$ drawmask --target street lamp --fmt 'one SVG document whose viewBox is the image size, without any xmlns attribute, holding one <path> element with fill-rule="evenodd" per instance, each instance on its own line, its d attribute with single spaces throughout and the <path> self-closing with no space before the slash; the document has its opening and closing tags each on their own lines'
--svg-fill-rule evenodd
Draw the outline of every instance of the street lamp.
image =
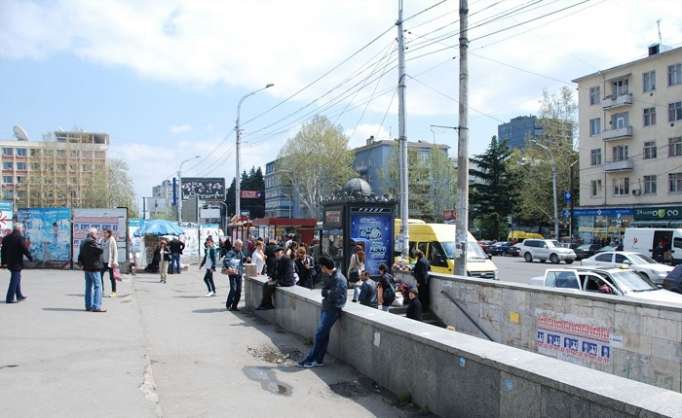
<svg viewBox="0 0 682 418">
<path fill-rule="evenodd" d="M 254 91 L 245 95 L 238 101 L 237 114 L 235 126 L 236 140 L 236 166 L 235 189 L 235 214 L 239 217 L 241 216 L 240 197 L 241 190 L 240 185 L 240 142 L 241 144 L 240 135 L 240 113 L 242 104 L 245 99 L 258 93 L 266 89 L 273 87 L 274 83 L 269 83 L 264 87 Z"/>
<path fill-rule="evenodd" d="M 193 160 L 201 158 L 197 155 L 193 157 L 182 161 L 179 166 L 177 174 L 178 178 L 177 185 L 178 183 L 177 206 L 177 213 L 178 225 L 182 222 L 181 218 L 182 208 L 182 176 L 181 172 L 184 164 Z"/>
<path fill-rule="evenodd" d="M 544 150 L 550 157 L 552 168 L 553 197 L 554 223 L 554 229 L 555 239 L 559 241 L 559 221 L 558 214 L 557 191 L 557 167 L 555 159 L 553 154 L 549 148 L 545 145 L 540 143 L 536 140 L 529 140 L 533 143 Z"/>
</svg>

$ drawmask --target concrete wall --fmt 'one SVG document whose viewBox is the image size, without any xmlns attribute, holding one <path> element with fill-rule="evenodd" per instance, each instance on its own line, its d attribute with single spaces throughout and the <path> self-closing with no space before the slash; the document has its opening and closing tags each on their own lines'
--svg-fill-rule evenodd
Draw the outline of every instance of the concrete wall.
<svg viewBox="0 0 682 418">
<path fill-rule="evenodd" d="M 447 276 L 432 275 L 430 289 L 433 311 L 444 323 L 454 326 L 457 331 L 480 337 L 484 336 L 463 313 L 442 292 L 449 294 L 485 331 L 496 342 L 544 354 L 610 373 L 679 392 L 682 392 L 682 306 L 647 303 L 607 295 L 567 293 L 557 289 L 547 289 L 520 284 Z M 563 343 L 558 349 L 539 342 L 537 331 L 546 331 L 548 318 L 567 324 L 592 327 L 608 333 L 608 337 L 596 342 L 599 348 L 603 345 L 609 347 L 609 358 L 602 357 L 600 351 L 594 356 L 563 349 Z M 571 337 L 572 331 L 556 333 Z"/>
<path fill-rule="evenodd" d="M 682 394 L 633 381 L 467 335 L 442 329 L 349 302 L 333 330 L 329 350 L 331 354 L 400 396 L 409 394 L 414 402 L 443 417 L 643 417 L 682 416 Z M 275 302 L 277 309 L 269 311 L 255 311 L 258 315 L 298 335 L 312 338 L 318 321 L 321 297 L 318 289 L 314 291 L 299 287 L 277 289 Z M 264 278 L 248 278 L 245 282 L 246 303 L 248 308 L 255 308 L 260 302 Z"/>
</svg>

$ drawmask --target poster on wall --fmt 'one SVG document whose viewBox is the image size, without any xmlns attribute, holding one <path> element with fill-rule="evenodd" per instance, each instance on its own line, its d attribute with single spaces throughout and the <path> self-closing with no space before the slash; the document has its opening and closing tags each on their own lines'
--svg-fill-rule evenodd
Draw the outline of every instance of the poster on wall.
<svg viewBox="0 0 682 418">
<path fill-rule="evenodd" d="M 17 220 L 24 224 L 25 234 L 34 263 L 28 264 L 36 267 L 69 268 L 71 259 L 71 210 L 67 208 L 29 208 L 17 210 Z"/>
<path fill-rule="evenodd" d="M 182 199 L 185 200 L 196 196 L 203 200 L 217 200 L 221 201 L 225 199 L 225 178 L 201 177 L 183 177 L 181 183 L 182 191 Z"/>
<path fill-rule="evenodd" d="M 127 259 L 127 210 L 124 208 L 115 208 L 113 209 L 73 209 L 73 262 L 77 262 L 78 255 L 81 242 L 85 239 L 90 228 L 96 228 L 99 232 L 99 238 L 103 238 L 103 231 L 108 229 L 111 230 L 117 242 L 119 264 L 124 263 Z"/>
<path fill-rule="evenodd" d="M 0 201 L 0 237 L 3 237 L 11 232 L 13 227 L 13 221 L 12 223 L 13 215 L 13 203 L 9 201 Z"/>
<path fill-rule="evenodd" d="M 365 255 L 365 269 L 372 275 L 378 275 L 380 264 L 385 264 L 390 267 L 392 264 L 392 255 L 394 235 L 393 231 L 394 225 L 394 220 L 392 210 L 388 208 L 351 208 L 351 213 L 350 238 L 355 242 L 363 244 Z"/>
<path fill-rule="evenodd" d="M 540 309 L 536 309 L 536 321 L 537 326 L 535 343 L 538 353 L 579 364 L 609 364 L 611 354 L 612 338 L 615 342 L 615 337 L 611 336 L 608 326 L 603 322 L 593 318 L 587 319 L 568 314 L 561 314 L 554 312 Z"/>
</svg>

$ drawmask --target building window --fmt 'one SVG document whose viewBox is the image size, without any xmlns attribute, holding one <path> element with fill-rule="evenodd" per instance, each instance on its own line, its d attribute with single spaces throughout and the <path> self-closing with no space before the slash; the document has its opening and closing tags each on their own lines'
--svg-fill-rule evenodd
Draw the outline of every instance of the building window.
<svg viewBox="0 0 682 418">
<path fill-rule="evenodd" d="M 656 144 L 653 140 L 649 142 L 645 142 L 644 145 L 644 159 L 656 159 L 657 157 L 657 149 Z"/>
<path fill-rule="evenodd" d="M 3 176 L 3 183 L 6 184 L 12 184 L 13 182 L 13 176 Z"/>
<path fill-rule="evenodd" d="M 614 129 L 621 129 L 625 128 L 630 125 L 629 124 L 629 112 L 620 112 L 622 113 L 617 113 L 612 115 L 611 120 L 611 128 Z"/>
<path fill-rule="evenodd" d="M 3 190 L 3 199 L 6 200 L 13 200 L 13 191 L 9 190 L 5 190 L 4 192 Z"/>
<path fill-rule="evenodd" d="M 27 165 L 26 162 L 17 162 L 16 165 L 17 170 L 25 170 L 27 169 Z"/>
<path fill-rule="evenodd" d="M 650 71 L 642 74 L 642 78 L 643 92 L 650 92 L 655 90 L 655 71 Z"/>
<path fill-rule="evenodd" d="M 30 155 L 32 156 L 36 156 L 40 155 L 40 150 L 36 149 L 31 149 L 30 151 Z"/>
<path fill-rule="evenodd" d="M 630 178 L 627 177 L 620 179 L 613 179 L 613 194 L 619 196 L 624 195 L 628 195 L 629 193 L 629 179 Z"/>
<path fill-rule="evenodd" d="M 654 126 L 656 123 L 656 111 L 655 107 L 650 107 L 652 108 L 646 108 L 643 110 L 644 126 Z"/>
<path fill-rule="evenodd" d="M 668 68 L 668 85 L 671 86 L 682 84 L 682 62 L 677 64 L 669 65 Z"/>
<path fill-rule="evenodd" d="M 629 92 L 629 79 L 626 78 L 622 79 L 616 80 L 612 82 L 612 88 L 613 96 L 614 98 L 619 96 L 628 94 Z"/>
<path fill-rule="evenodd" d="M 669 105 L 669 121 L 672 122 L 679 120 L 682 120 L 682 101 L 671 103 Z"/>
<path fill-rule="evenodd" d="M 682 156 L 682 137 L 677 137 L 675 138 L 670 138 L 669 141 L 669 157 L 675 157 Z"/>
<path fill-rule="evenodd" d="M 621 161 L 626 160 L 628 159 L 629 147 L 626 145 L 618 145 L 620 146 L 615 146 L 612 150 L 612 157 L 613 155 L 612 161 Z"/>
<path fill-rule="evenodd" d="M 597 180 L 592 180 L 591 183 L 591 196 L 597 196 L 597 195 L 601 194 L 602 185 L 602 181 L 599 179 Z"/>
<path fill-rule="evenodd" d="M 27 149 L 25 148 L 17 148 L 16 151 L 16 155 L 18 156 L 25 157 L 27 154 Z"/>
<path fill-rule="evenodd" d="M 2 149 L 3 153 L 3 156 L 13 156 L 14 154 L 14 149 L 12 148 L 4 148 Z"/>
<path fill-rule="evenodd" d="M 591 150 L 591 165 L 594 166 L 601 165 L 601 149 L 595 149 Z"/>
<path fill-rule="evenodd" d="M 25 178 L 24 176 L 17 176 L 16 179 L 17 184 L 22 183 L 24 182 Z"/>
<path fill-rule="evenodd" d="M 12 170 L 14 167 L 13 162 L 3 162 L 3 169 L 6 170 Z"/>
<path fill-rule="evenodd" d="M 657 190 L 657 176 L 655 175 L 648 175 L 643 177 L 644 187 L 644 189 L 643 193 L 646 194 L 656 194 Z"/>
<path fill-rule="evenodd" d="M 600 118 L 593 118 L 595 119 L 590 119 L 590 136 L 594 136 L 600 134 L 601 125 L 601 121 Z"/>
<path fill-rule="evenodd" d="M 593 105 L 600 104 L 600 87 L 599 86 L 590 88 L 589 92 L 590 96 L 590 105 Z"/>
<path fill-rule="evenodd" d="M 682 173 L 671 173 L 668 175 L 669 181 L 669 192 L 672 193 L 678 193 L 682 192 Z"/>
</svg>

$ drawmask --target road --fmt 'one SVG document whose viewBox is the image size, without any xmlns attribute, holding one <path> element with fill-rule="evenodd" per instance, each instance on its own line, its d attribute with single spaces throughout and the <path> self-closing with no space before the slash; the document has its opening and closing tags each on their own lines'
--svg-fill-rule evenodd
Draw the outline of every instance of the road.
<svg viewBox="0 0 682 418">
<path fill-rule="evenodd" d="M 120 284 L 119 297 L 105 299 L 106 313 L 83 312 L 83 273 L 72 271 L 24 270 L 22 289 L 29 299 L 19 304 L 0 303 L 0 377 L 2 417 L 295 417 L 426 417 L 413 407 L 399 407 L 395 398 L 349 367 L 329 359 L 325 368 L 303 370 L 295 367 L 295 361 L 309 348 L 298 338 L 243 312 L 226 312 L 224 308 L 225 280 L 217 274 L 219 297 L 208 298 L 199 271 L 169 276 L 167 285 L 160 284 L 156 275 L 141 275 L 126 279 Z M 8 271 L 0 270 L 0 286 L 4 292 L 8 282 Z"/>
<path fill-rule="evenodd" d="M 498 269 L 498 277 L 500 280 L 528 284 L 528 279 L 532 277 L 543 276 L 547 268 L 564 268 L 578 266 L 580 262 L 576 262 L 569 266 L 563 263 L 557 265 L 549 263 L 542 263 L 538 262 L 528 263 L 521 257 L 512 257 L 496 256 L 492 259 Z"/>
</svg>

